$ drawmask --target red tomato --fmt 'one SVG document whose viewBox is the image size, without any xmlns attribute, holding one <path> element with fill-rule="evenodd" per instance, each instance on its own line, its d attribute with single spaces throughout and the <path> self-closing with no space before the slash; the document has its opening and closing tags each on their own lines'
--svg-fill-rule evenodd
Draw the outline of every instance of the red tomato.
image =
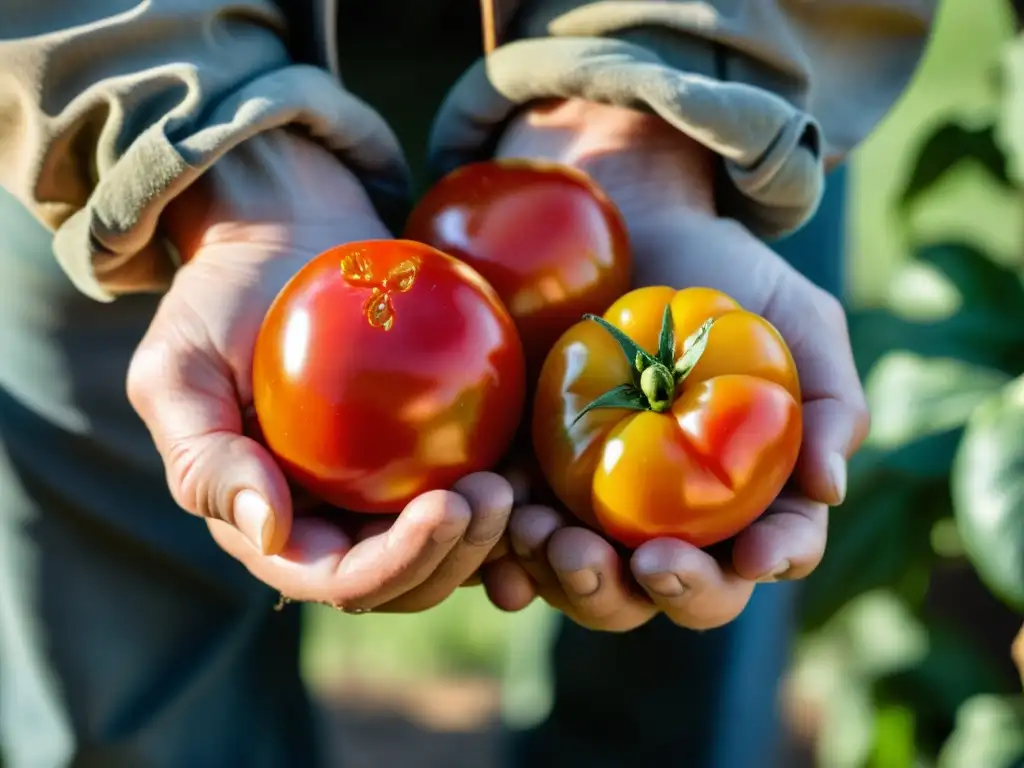
<svg viewBox="0 0 1024 768">
<path fill-rule="evenodd" d="M 784 486 L 795 465 L 803 438 L 800 386 L 793 358 L 778 331 L 764 318 L 744 310 L 728 296 L 708 288 L 675 289 L 661 286 L 637 289 L 623 296 L 602 317 L 580 322 L 560 338 L 544 363 L 533 406 L 532 440 L 539 463 L 554 492 L 571 511 L 626 546 L 633 547 L 656 537 L 674 537 L 704 548 L 734 536 L 762 514 Z"/>
<path fill-rule="evenodd" d="M 257 340 L 254 359 L 254 405 L 265 442 L 292 481 L 334 506 L 359 512 L 396 513 L 423 491 L 449 487 L 467 473 L 490 469 L 503 457 L 519 424 L 524 404 L 525 379 L 523 353 L 513 322 L 493 289 L 470 267 L 424 244 L 383 239 L 338 246 L 314 258 L 283 288 L 266 315 Z"/>
<path fill-rule="evenodd" d="M 631 257 L 625 225 L 616 207 L 595 182 L 578 170 L 559 165 L 523 160 L 498 160 L 470 164 L 453 172 L 434 185 L 419 202 L 407 222 L 405 237 L 429 244 L 470 264 L 493 285 L 512 315 L 522 338 L 529 368 L 536 374 L 553 343 L 585 313 L 602 313 L 631 286 Z"/>
</svg>

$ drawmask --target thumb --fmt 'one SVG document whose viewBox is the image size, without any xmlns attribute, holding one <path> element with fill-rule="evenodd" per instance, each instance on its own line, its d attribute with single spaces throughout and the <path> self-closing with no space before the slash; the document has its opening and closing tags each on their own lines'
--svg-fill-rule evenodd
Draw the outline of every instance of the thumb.
<svg viewBox="0 0 1024 768">
<path fill-rule="evenodd" d="M 805 400 L 803 408 L 804 420 L 804 448 L 798 461 L 796 472 L 800 485 L 810 499 L 835 506 L 842 503 L 846 495 L 847 481 L 847 461 L 866 436 L 868 422 L 865 408 L 835 397 L 826 396 L 819 399 Z"/>
<path fill-rule="evenodd" d="M 243 419 L 229 367 L 219 356 L 183 338 L 182 323 L 161 323 L 157 320 L 138 347 L 129 369 L 126 385 L 130 402 L 149 430 L 165 465 L 169 487 L 176 502 L 185 510 L 200 517 L 221 520 L 235 526 L 263 554 L 279 553 L 288 540 L 292 519 L 291 497 L 286 479 L 269 452 L 257 442 L 243 435 Z"/>
<path fill-rule="evenodd" d="M 847 461 L 865 439 L 870 423 L 870 415 L 855 364 L 844 310 L 839 300 L 789 270 L 767 306 L 774 311 L 765 313 L 789 342 L 800 376 L 803 399 L 804 431 L 803 446 L 796 470 L 800 485 L 810 499 L 833 506 L 843 503 L 847 481 Z"/>
</svg>

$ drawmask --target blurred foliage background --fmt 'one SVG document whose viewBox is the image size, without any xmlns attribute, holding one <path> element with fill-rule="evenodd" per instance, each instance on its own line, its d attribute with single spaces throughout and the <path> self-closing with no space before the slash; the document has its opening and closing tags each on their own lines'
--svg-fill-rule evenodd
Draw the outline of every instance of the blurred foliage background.
<svg viewBox="0 0 1024 768">
<path fill-rule="evenodd" d="M 1024 207 L 1024 42 L 1016 41 L 1011 5 L 1001 0 L 944 0 L 933 41 L 910 89 L 853 158 L 848 224 L 851 332 L 875 419 L 869 443 L 851 466 L 849 502 L 834 512 L 827 558 L 803 591 L 803 629 L 785 691 L 798 716 L 813 721 L 818 763 L 826 768 L 1005 768 L 1024 764 L 1024 706 L 1008 649 L 1024 600 Z M 343 616 L 321 608 L 308 612 L 307 678 L 317 690 L 362 680 L 369 669 L 376 682 L 433 679 L 505 679 L 505 712 L 520 723 L 543 715 L 546 702 L 545 660 L 552 616 L 539 604 L 513 617 L 491 609 L 479 590 L 463 590 L 443 606 L 420 616 Z"/>
</svg>

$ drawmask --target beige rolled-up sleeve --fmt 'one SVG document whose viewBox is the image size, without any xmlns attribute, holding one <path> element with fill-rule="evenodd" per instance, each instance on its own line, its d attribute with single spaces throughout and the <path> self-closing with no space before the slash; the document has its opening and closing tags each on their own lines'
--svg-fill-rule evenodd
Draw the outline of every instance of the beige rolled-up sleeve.
<svg viewBox="0 0 1024 768">
<path fill-rule="evenodd" d="M 822 196 L 825 169 L 841 160 L 872 129 L 906 86 L 923 52 L 935 9 L 932 0 L 846 0 L 842 1 L 724 0 L 693 2 L 682 0 L 523 0 L 515 12 L 503 14 L 508 21 L 501 33 L 502 45 L 467 71 L 450 93 L 438 115 L 430 144 L 435 168 L 440 174 L 485 152 L 497 130 L 522 106 L 541 99 L 575 97 L 653 112 L 716 153 L 721 160 L 718 206 L 722 215 L 737 219 L 761 236 L 771 239 L 794 231 L 813 214 Z"/>
<path fill-rule="evenodd" d="M 375 111 L 351 94 L 326 69 L 293 63 L 285 46 L 285 21 L 277 3 L 253 0 L 89 0 L 2 4 L 0 11 L 0 184 L 18 197 L 53 234 L 55 256 L 76 286 L 90 296 L 106 302 L 123 293 L 162 290 L 175 269 L 167 247 L 158 235 L 159 216 L 167 203 L 206 171 L 221 156 L 238 145 L 280 128 L 301 130 L 333 150 L 363 180 L 372 195 L 405 195 L 408 175 L 396 137 Z M 259 174 L 245 194 L 260 195 Z M 272 153 L 273 141 L 262 149 Z"/>
</svg>

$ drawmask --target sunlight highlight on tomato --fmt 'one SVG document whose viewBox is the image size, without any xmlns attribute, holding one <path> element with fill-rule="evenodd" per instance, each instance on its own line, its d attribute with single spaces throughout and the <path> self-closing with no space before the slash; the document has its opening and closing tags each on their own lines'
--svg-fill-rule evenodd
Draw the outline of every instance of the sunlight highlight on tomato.
<svg viewBox="0 0 1024 768">
<path fill-rule="evenodd" d="M 536 161 L 503 159 L 470 164 L 451 173 L 432 187 L 417 205 L 406 224 L 405 237 L 427 243 L 470 264 L 493 285 L 511 313 L 523 341 L 529 367 L 536 373 L 555 340 L 585 313 L 601 313 L 630 287 L 631 259 L 626 227 L 616 207 L 590 177 L 570 167 Z"/>
</svg>

